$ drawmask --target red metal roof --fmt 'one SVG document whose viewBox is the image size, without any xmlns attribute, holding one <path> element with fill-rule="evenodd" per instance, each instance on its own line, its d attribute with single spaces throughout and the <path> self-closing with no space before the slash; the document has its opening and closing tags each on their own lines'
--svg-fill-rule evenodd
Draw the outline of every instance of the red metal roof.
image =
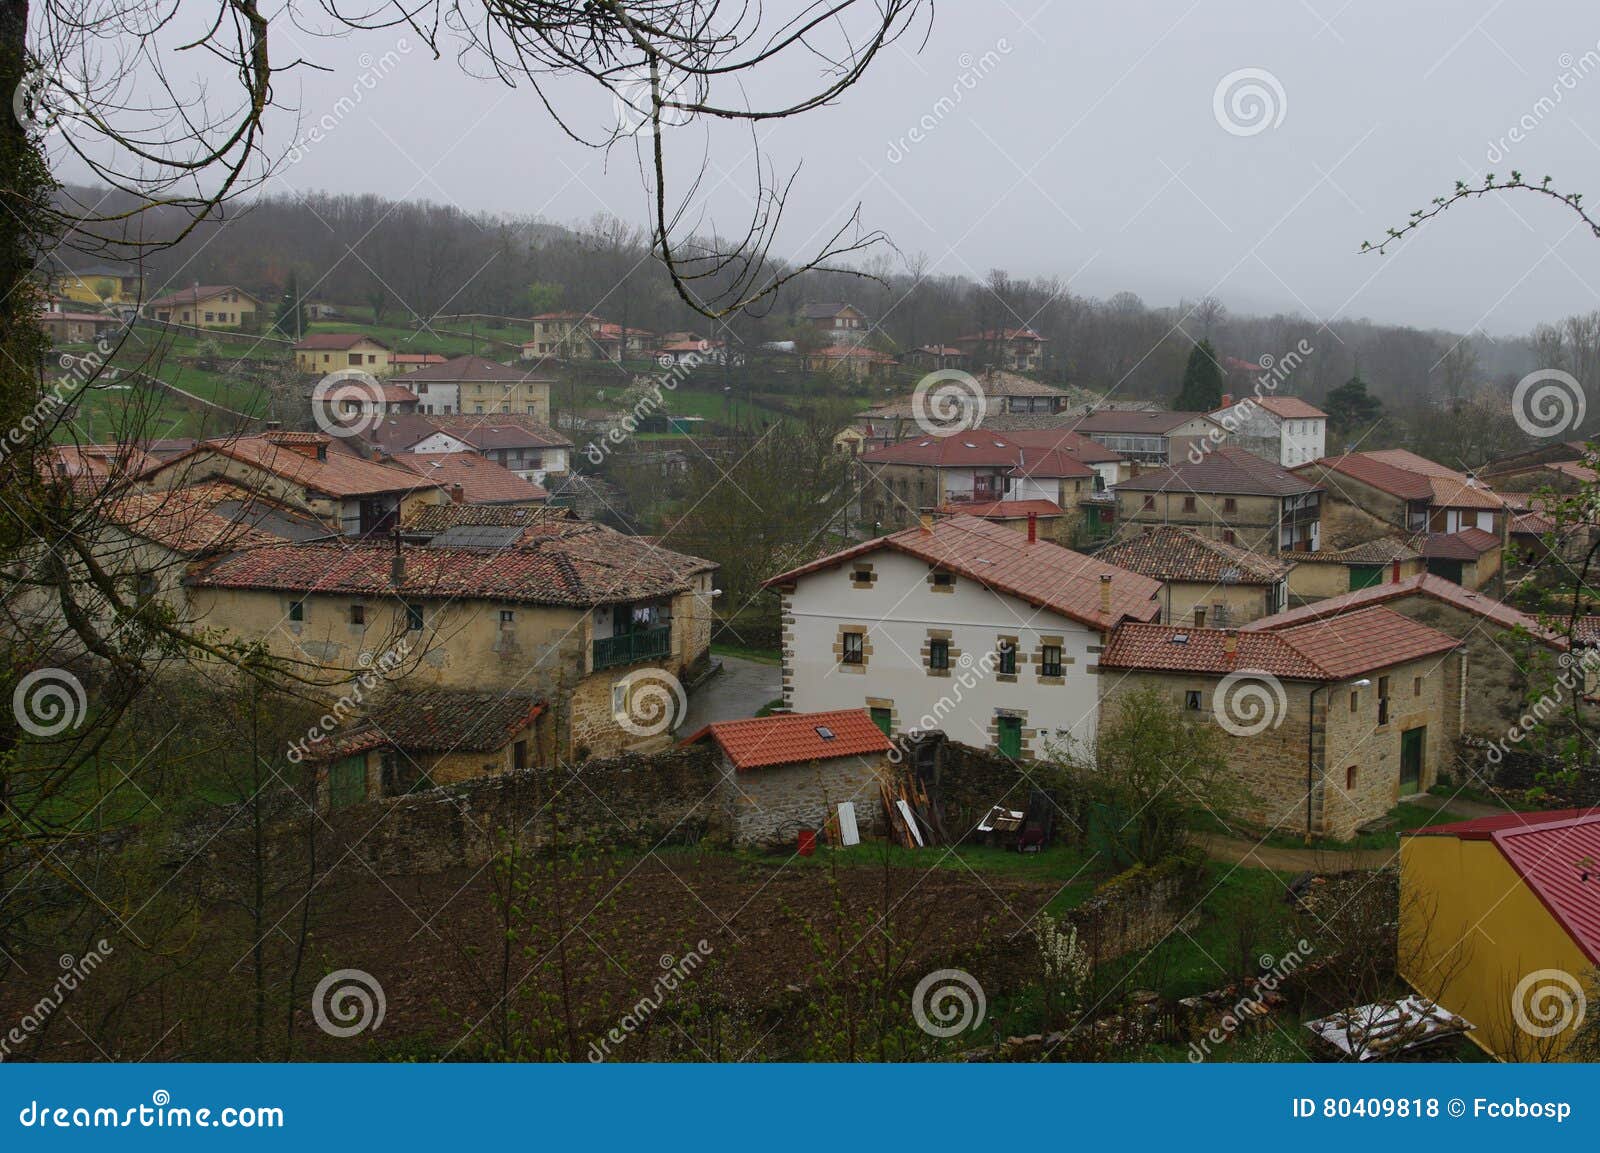
<svg viewBox="0 0 1600 1153">
<path fill-rule="evenodd" d="M 1452 836 L 1469 840 L 1492 840 L 1513 868 L 1590 959 L 1600 965 L 1600 807 L 1537 813 L 1512 813 L 1416 830 L 1412 836 Z"/>
<path fill-rule="evenodd" d="M 1043 540 L 1030 541 L 1015 529 L 965 515 L 936 520 L 930 528 L 915 527 L 859 544 L 771 578 L 763 587 L 789 583 L 810 573 L 843 565 L 858 556 L 888 548 L 973 579 L 992 591 L 1011 595 L 1095 628 L 1107 629 L 1124 619 L 1148 621 L 1158 617 L 1161 583 Z M 1101 576 L 1109 577 L 1111 606 L 1109 615 L 1101 611 Z"/>
<path fill-rule="evenodd" d="M 848 756 L 869 756 L 890 751 L 892 745 L 863 708 L 825 712 L 778 714 L 766 717 L 711 723 L 681 742 L 687 746 L 710 736 L 739 771 L 778 765 L 804 763 Z"/>
</svg>

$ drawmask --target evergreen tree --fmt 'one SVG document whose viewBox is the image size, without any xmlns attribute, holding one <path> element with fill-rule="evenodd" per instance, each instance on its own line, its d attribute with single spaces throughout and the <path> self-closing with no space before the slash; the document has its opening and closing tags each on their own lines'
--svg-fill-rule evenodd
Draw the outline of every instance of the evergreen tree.
<svg viewBox="0 0 1600 1153">
<path fill-rule="evenodd" d="M 1185 371 L 1181 389 L 1174 401 L 1174 410 L 1184 412 L 1212 412 L 1220 406 L 1223 393 L 1223 374 L 1214 349 L 1209 340 L 1201 340 L 1192 350 Z"/>
<path fill-rule="evenodd" d="M 285 290 L 280 299 L 273 324 L 274 330 L 286 337 L 297 340 L 304 334 L 304 302 L 299 288 L 297 272 L 290 270 Z"/>
<path fill-rule="evenodd" d="M 1382 402 L 1370 394 L 1358 371 L 1348 381 L 1328 393 L 1324 405 L 1332 429 L 1346 435 L 1367 429 L 1377 422 L 1383 414 Z"/>
</svg>

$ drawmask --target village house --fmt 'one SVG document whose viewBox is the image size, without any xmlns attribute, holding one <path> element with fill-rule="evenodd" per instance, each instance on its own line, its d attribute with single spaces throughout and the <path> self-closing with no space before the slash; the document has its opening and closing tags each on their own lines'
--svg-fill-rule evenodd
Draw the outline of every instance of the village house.
<svg viewBox="0 0 1600 1153">
<path fill-rule="evenodd" d="M 502 413 L 529 417 L 541 424 L 549 424 L 551 378 L 507 366 L 480 356 L 464 355 L 393 377 L 392 383 L 413 393 L 417 398 L 420 411 L 426 414 L 448 415 L 459 414 L 476 415 Z"/>
<path fill-rule="evenodd" d="M 456 452 L 475 452 L 524 479 L 542 486 L 549 479 L 558 479 L 569 471 L 572 442 L 536 419 L 515 415 L 490 418 L 476 417 L 430 418 L 431 432 L 407 446 L 407 451 L 418 454 L 436 454 Z"/>
<path fill-rule="evenodd" d="M 448 493 L 453 502 L 471 505 L 504 505 L 531 507 L 543 504 L 550 494 L 541 486 L 477 452 L 467 451 L 433 453 L 413 452 L 394 454 L 392 462 L 436 483 Z"/>
<path fill-rule="evenodd" d="M 446 363 L 447 359 L 442 354 L 432 353 L 400 352 L 396 351 L 391 354 L 390 363 L 395 373 L 408 373 L 416 370 Z"/>
<path fill-rule="evenodd" d="M 896 372 L 898 365 L 894 357 L 886 353 L 863 346 L 829 346 L 804 353 L 801 358 L 801 371 L 818 374 L 828 374 L 854 381 L 885 378 Z"/>
<path fill-rule="evenodd" d="M 398 692 L 429 688 L 538 694 L 555 703 L 552 738 L 559 757 L 579 759 L 661 744 L 682 715 L 682 685 L 704 669 L 708 660 L 715 565 L 588 522 L 535 516 L 529 524 L 495 532 L 445 533 L 418 547 L 399 539 L 243 548 L 216 559 L 186 578 L 190 616 L 239 640 L 262 642 L 273 656 L 314 670 L 331 682 L 348 681 L 389 653 L 405 654 L 393 670 Z"/>
<path fill-rule="evenodd" d="M 841 302 L 808 302 L 801 308 L 800 321 L 820 335 L 828 346 L 840 347 L 861 345 L 872 331 L 872 326 L 866 315 L 852 305 Z"/>
<path fill-rule="evenodd" d="M 86 496 L 98 493 L 110 484 L 129 487 L 160 462 L 137 445 L 113 443 L 109 444 L 51 445 L 45 464 L 56 476 L 68 482 L 78 494 Z"/>
<path fill-rule="evenodd" d="M 903 526 L 916 522 L 923 512 L 968 502 L 984 504 L 1002 500 L 1048 500 L 1063 510 L 1075 513 L 1078 501 L 1096 490 L 1098 473 L 1063 450 L 1028 448 L 980 429 L 948 436 L 930 436 L 900 442 L 862 454 L 857 466 L 862 472 L 862 515 L 881 525 Z"/>
<path fill-rule="evenodd" d="M 309 750 L 319 764 L 318 781 L 319 809 L 335 810 L 364 802 L 548 764 L 556 752 L 547 703 L 541 694 L 521 692 L 426 689 L 390 692 L 360 720 Z"/>
<path fill-rule="evenodd" d="M 1459 639 L 1472 671 L 1472 707 L 1465 718 L 1468 731 L 1486 740 L 1500 740 L 1521 721 L 1529 705 L 1530 688 L 1537 683 L 1540 694 L 1552 688 L 1570 648 L 1563 637 L 1534 617 L 1481 592 L 1476 592 L 1429 573 L 1396 577 L 1360 590 L 1307 604 L 1244 626 L 1245 631 L 1282 629 L 1312 622 L 1333 623 L 1344 615 L 1380 605 Z M 1556 687 L 1552 698 L 1559 701 L 1564 694 Z M 1579 618 L 1579 628 L 1590 618 Z"/>
<path fill-rule="evenodd" d="M 257 330 L 259 314 L 265 311 L 265 305 L 259 298 L 232 285 L 197 285 L 149 301 L 142 308 L 142 314 L 159 322 L 203 328 L 237 328 L 248 332 Z"/>
<path fill-rule="evenodd" d="M 1100 408 L 1072 421 L 1067 427 L 1118 453 L 1123 458 L 1146 467 L 1163 467 L 1188 458 L 1191 450 L 1224 435 L 1221 427 L 1204 414 L 1128 408 Z"/>
<path fill-rule="evenodd" d="M 1348 453 L 1320 459 L 1293 471 L 1322 483 L 1329 491 L 1329 501 L 1364 515 L 1385 532 L 1398 527 L 1408 533 L 1454 533 L 1472 527 L 1502 538 L 1506 528 L 1505 501 L 1475 478 L 1402 449 Z M 1341 529 L 1345 533 L 1359 530 Z"/>
<path fill-rule="evenodd" d="M 522 359 L 541 359 L 545 357 L 560 359 L 572 359 L 588 355 L 590 331 L 600 323 L 598 318 L 587 313 L 567 310 L 542 313 L 531 318 L 532 339 L 522 345 Z"/>
<path fill-rule="evenodd" d="M 1326 454 L 1326 413 L 1298 397 L 1274 395 L 1260 397 L 1246 396 L 1236 402 L 1230 394 L 1223 394 L 1221 407 L 1210 414 L 1211 419 L 1227 431 L 1227 442 L 1248 449 L 1287 468 L 1318 460 Z"/>
<path fill-rule="evenodd" d="M 1068 512 L 1054 501 L 1039 499 L 1020 499 L 989 502 L 969 502 L 942 506 L 937 511 L 939 516 L 965 516 L 979 519 L 1024 533 L 1065 544 L 1072 542 L 1077 521 L 1076 514 Z"/>
<path fill-rule="evenodd" d="M 1277 613 L 1286 607 L 1287 590 L 1294 563 L 1276 560 L 1175 526 L 1147 528 L 1096 552 L 1096 559 L 1162 582 L 1162 620 L 1172 624 L 1219 628 L 1233 627 Z"/>
<path fill-rule="evenodd" d="M 46 310 L 36 314 L 37 324 L 50 339 L 53 345 L 93 343 L 100 336 L 112 334 L 123 326 L 123 320 L 112 314 L 57 310 Z"/>
<path fill-rule="evenodd" d="M 1190 528 L 1212 538 L 1270 556 L 1319 549 L 1322 486 L 1242 448 L 1222 444 L 1195 461 L 1183 459 L 1168 468 L 1140 474 L 1119 482 L 1115 490 L 1118 523 L 1128 532 L 1144 526 L 1173 525 Z"/>
<path fill-rule="evenodd" d="M 292 346 L 296 367 L 302 373 L 325 375 L 339 370 L 358 369 L 374 376 L 386 376 L 393 372 L 392 351 L 387 344 L 361 333 L 315 333 L 306 336 Z"/>
<path fill-rule="evenodd" d="M 366 381 L 345 378 L 332 382 L 331 387 L 318 386 L 312 390 L 310 398 L 314 407 L 314 418 L 330 426 L 343 425 L 358 427 L 388 416 L 414 413 L 418 407 L 418 397 L 407 389 L 393 383 Z"/>
<path fill-rule="evenodd" d="M 49 291 L 79 304 L 93 305 L 95 309 L 125 316 L 137 307 L 143 298 L 146 276 L 136 266 L 122 264 L 92 264 L 78 268 L 70 269 L 58 265 L 46 275 Z"/>
<path fill-rule="evenodd" d="M 701 365 L 743 365 L 744 355 L 736 349 L 731 348 L 726 340 L 700 338 L 691 333 L 680 333 L 664 335 L 654 354 L 658 365 L 663 368 L 683 366 L 691 369 Z"/>
<path fill-rule="evenodd" d="M 711 723 L 680 742 L 685 746 L 709 742 L 719 750 L 723 782 L 718 803 L 728 811 L 736 845 L 765 847 L 795 844 L 797 831 L 818 832 L 834 824 L 844 844 L 883 832 L 885 822 L 879 786 L 889 778 L 887 756 L 892 747 L 887 734 L 864 709 L 789 714 Z"/>
<path fill-rule="evenodd" d="M 942 730 L 953 740 L 1018 758 L 1036 758 L 1056 746 L 1093 741 L 1098 703 L 1096 668 L 1106 633 L 1123 620 L 1151 621 L 1160 615 L 1158 582 L 984 520 L 956 515 L 853 546 L 774 577 L 765 584 L 780 593 L 783 634 L 783 697 L 786 708 L 804 712 L 863 707 L 888 734 Z"/>
<path fill-rule="evenodd" d="M 1298 605 L 1370 587 L 1387 581 L 1408 578 L 1427 571 L 1427 562 L 1420 551 L 1399 536 L 1385 536 L 1343 549 L 1324 549 L 1294 554 L 1294 566 L 1289 576 L 1289 598 L 1291 603 Z"/>
<path fill-rule="evenodd" d="M 1430 789 L 1462 730 L 1466 667 L 1457 639 L 1380 606 L 1341 615 L 1334 628 L 1323 621 L 1270 630 L 1245 631 L 1125 622 L 1114 631 L 1099 659 L 1102 715 L 1110 716 L 1125 695 L 1151 688 L 1199 724 L 1218 724 L 1227 737 L 1229 770 L 1247 795 L 1236 815 L 1264 827 L 1342 840 L 1387 814 L 1401 798 Z"/>
<path fill-rule="evenodd" d="M 904 354 L 903 360 L 911 366 L 924 371 L 933 371 L 947 369 L 964 369 L 968 362 L 967 354 L 960 349 L 953 346 L 941 345 L 925 345 L 912 350 Z"/>
<path fill-rule="evenodd" d="M 1000 368 L 1010 372 L 1024 373 L 1042 371 L 1045 363 L 1045 347 L 1049 340 L 1028 327 L 988 329 L 956 338 L 948 343 L 963 351 L 970 364 Z"/>
<path fill-rule="evenodd" d="M 1583 441 L 1567 441 L 1546 444 L 1534 449 L 1496 459 L 1479 470 L 1479 475 L 1502 495 L 1517 492 L 1526 493 L 1543 490 L 1567 493 L 1600 480 L 1587 446 Z"/>
<path fill-rule="evenodd" d="M 338 439 L 319 432 L 270 432 L 262 434 L 202 441 L 195 448 L 147 472 L 145 482 L 156 489 L 180 489 L 210 480 L 225 480 L 320 519 L 332 531 L 349 537 L 387 533 L 412 506 L 447 501 L 447 493 L 412 471 L 357 456 Z"/>
<path fill-rule="evenodd" d="M 1469 1039 L 1501 1061 L 1560 1060 L 1581 1020 L 1588 976 L 1600 968 L 1600 918 L 1595 894 L 1600 888 L 1600 808 L 1502 814 L 1402 833 L 1400 844 L 1400 975 L 1421 994 L 1474 1024 Z M 1547 997 L 1556 1005 L 1577 1003 L 1578 1010 L 1546 1016 L 1540 1000 Z M 1553 1031 L 1542 1037 L 1526 1028 L 1530 1020 Z"/>
</svg>

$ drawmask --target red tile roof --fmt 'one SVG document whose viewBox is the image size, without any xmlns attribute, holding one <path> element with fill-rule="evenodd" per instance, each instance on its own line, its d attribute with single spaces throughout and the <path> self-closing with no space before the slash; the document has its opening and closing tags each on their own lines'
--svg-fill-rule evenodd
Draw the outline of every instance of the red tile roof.
<svg viewBox="0 0 1600 1153">
<path fill-rule="evenodd" d="M 1322 491 L 1322 486 L 1244 449 L 1229 445 L 1222 445 L 1209 452 L 1198 462 L 1185 459 L 1164 469 L 1154 471 L 1117 483 L 1117 491 L 1290 496 Z"/>
<path fill-rule="evenodd" d="M 992 591 L 1008 594 L 1095 628 L 1108 628 L 1126 618 L 1148 622 L 1158 616 L 1160 583 L 1043 540 L 1030 541 L 1014 529 L 966 515 L 936 520 L 930 528 L 914 527 L 860 544 L 768 579 L 764 587 L 788 584 L 808 574 L 843 565 L 852 559 L 882 549 L 892 549 L 973 579 Z M 1101 611 L 1101 577 L 1110 577 L 1111 609 L 1109 617 Z"/>
<path fill-rule="evenodd" d="M 1282 419 L 1326 419 L 1327 413 L 1301 398 L 1289 396 L 1277 395 L 1258 398 L 1257 403 L 1264 409 Z"/>
<path fill-rule="evenodd" d="M 739 771 L 772 766 L 803 763 L 849 756 L 872 756 L 892 750 L 891 742 L 873 722 L 865 709 L 824 712 L 781 714 L 760 718 L 711 723 L 681 742 L 689 746 L 710 736 Z M 832 735 L 825 738 L 818 730 L 825 730 Z"/>
<path fill-rule="evenodd" d="M 414 393 L 400 385 L 387 382 L 377 382 L 376 389 L 371 382 L 348 380 L 334 386 L 322 396 L 323 402 L 331 405 L 347 398 L 362 401 L 380 399 L 386 404 L 415 404 L 419 399 Z"/>
<path fill-rule="evenodd" d="M 200 303 L 224 293 L 236 293 L 247 298 L 253 303 L 260 304 L 260 299 L 251 294 L 232 285 L 198 285 L 152 299 L 145 304 L 146 308 L 185 304 L 195 304 Z"/>
<path fill-rule="evenodd" d="M 159 464 L 159 460 L 134 444 L 52 445 L 50 463 L 57 475 L 68 480 L 77 491 L 86 494 L 97 492 L 112 481 L 125 482 L 141 476 Z"/>
<path fill-rule="evenodd" d="M 1441 559 L 1474 561 L 1484 554 L 1501 546 L 1500 538 L 1476 527 L 1461 530 L 1455 533 L 1427 533 L 1416 542 L 1423 556 L 1430 559 Z"/>
<path fill-rule="evenodd" d="M 247 464 L 313 492 L 341 498 L 386 493 L 414 491 L 432 486 L 408 470 L 367 460 L 332 445 L 334 439 L 324 434 L 298 433 L 270 433 L 201 442 L 192 450 L 169 461 L 150 472 L 150 477 L 172 475 L 182 480 L 203 464 L 205 456 L 213 453 Z M 328 450 L 325 461 L 297 450 L 295 445 L 320 446 Z"/>
<path fill-rule="evenodd" d="M 1311 465 L 1325 465 L 1388 493 L 1409 500 L 1428 499 L 1432 505 L 1444 508 L 1468 508 L 1497 510 L 1505 507 L 1505 501 L 1486 486 L 1467 475 L 1403 449 L 1389 449 L 1347 454 L 1342 457 L 1323 458 Z"/>
<path fill-rule="evenodd" d="M 1452 650 L 1462 642 L 1383 607 L 1373 607 L 1324 621 L 1273 631 L 1193 629 L 1167 625 L 1127 624 L 1117 627 L 1099 662 L 1104 667 L 1149 671 L 1199 672 L 1222 675 L 1241 670 L 1259 670 L 1287 680 L 1339 680 Z M 1226 638 L 1233 635 L 1238 649 L 1231 659 L 1225 649 Z"/>
<path fill-rule="evenodd" d="M 548 492 L 540 486 L 521 477 L 497 463 L 473 452 L 397 454 L 392 458 L 394 462 L 448 489 L 458 485 L 462 487 L 462 499 L 468 504 L 525 503 L 548 498 Z"/>
<path fill-rule="evenodd" d="M 1065 512 L 1057 503 L 1043 499 L 1020 500 L 945 504 L 937 510 L 944 515 L 963 515 L 992 520 L 1022 519 L 1031 513 L 1040 517 L 1059 517 Z"/>
<path fill-rule="evenodd" d="M 391 363 L 396 366 L 407 365 L 434 365 L 446 363 L 446 359 L 443 355 L 434 353 L 416 353 L 394 352 L 391 357 Z"/>
<path fill-rule="evenodd" d="M 334 332 L 310 333 L 291 347 L 296 351 L 333 351 L 346 350 L 362 342 L 376 345 L 387 350 L 391 347 L 381 340 L 359 332 L 338 333 Z"/>
<path fill-rule="evenodd" d="M 1074 454 L 1062 449 L 1022 447 L 1022 464 L 1011 469 L 1008 475 L 1015 477 L 1044 478 L 1090 478 L 1096 475 L 1095 470 L 1077 458 Z"/>
<path fill-rule="evenodd" d="M 1405 835 L 1416 836 L 1451 836 L 1468 840 L 1490 840 L 1591 961 L 1600 964 L 1600 857 L 1600 807 L 1536 813 L 1513 813 L 1424 828 Z"/>
<path fill-rule="evenodd" d="M 1016 341 L 1037 342 L 1041 343 L 1048 342 L 1048 338 L 1042 336 L 1030 328 L 987 329 L 976 333 L 954 338 L 956 344 L 998 341 L 1012 342 Z"/>
<path fill-rule="evenodd" d="M 863 453 L 860 459 L 868 464 L 907 464 L 947 468 L 960 467 L 990 467 L 1007 468 L 1019 464 L 1024 458 L 1024 448 L 1000 434 L 988 433 L 979 428 L 943 436 L 926 435 L 902 441 Z"/>
<path fill-rule="evenodd" d="M 1309 622 L 1328 619 L 1390 601 L 1413 596 L 1425 596 L 1507 628 L 1523 628 L 1534 636 L 1561 648 L 1565 648 L 1565 642 L 1530 616 L 1485 594 L 1472 591 L 1436 575 L 1423 573 L 1394 582 L 1388 582 L 1326 599 L 1259 619 L 1242 626 L 1243 631 L 1260 631 L 1284 629 Z"/>
<path fill-rule="evenodd" d="M 1118 453 L 1080 433 L 1064 428 L 1008 428 L 998 433 L 1014 444 L 1030 449 L 1054 449 L 1064 452 L 1085 464 L 1119 462 L 1122 458 Z"/>
<path fill-rule="evenodd" d="M 1126 409 L 1103 409 L 1083 416 L 1070 426 L 1073 430 L 1086 434 L 1100 433 L 1105 434 L 1167 435 L 1173 430 L 1188 422 L 1196 420 L 1209 421 L 1207 414 L 1196 412 L 1178 412 L 1163 410 Z"/>
<path fill-rule="evenodd" d="M 1158 580 L 1191 582 L 1269 585 L 1285 579 L 1299 553 L 1280 561 L 1176 526 L 1157 526 L 1099 550 L 1095 555 L 1103 561 Z"/>
<path fill-rule="evenodd" d="M 412 372 L 393 378 L 399 384 L 408 387 L 414 382 L 441 383 L 478 382 L 505 383 L 551 383 L 551 378 L 508 366 L 477 355 L 461 355 L 438 364 L 429 365 Z"/>
<path fill-rule="evenodd" d="M 1293 469 L 1298 474 L 1305 474 L 1310 470 L 1330 470 L 1349 477 L 1368 486 L 1404 500 L 1433 500 L 1433 487 L 1428 477 L 1390 465 L 1363 453 L 1347 453 L 1340 456 L 1325 457 Z"/>
<path fill-rule="evenodd" d="M 212 511 L 218 501 L 232 494 L 233 486 L 201 486 L 161 491 L 128 493 L 113 500 L 105 510 L 105 521 L 124 531 L 162 545 L 188 557 L 196 557 L 248 547 L 282 543 L 280 537 L 231 520 Z"/>
</svg>

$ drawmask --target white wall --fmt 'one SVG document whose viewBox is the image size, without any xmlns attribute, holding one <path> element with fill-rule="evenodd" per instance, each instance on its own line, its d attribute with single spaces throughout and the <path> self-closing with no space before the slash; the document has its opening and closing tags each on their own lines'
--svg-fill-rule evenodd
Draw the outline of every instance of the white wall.
<svg viewBox="0 0 1600 1153">
<path fill-rule="evenodd" d="M 872 564 L 878 579 L 869 590 L 852 588 L 852 563 L 803 577 L 786 603 L 791 636 L 785 661 L 793 680 L 790 705 L 800 711 L 866 707 L 868 697 L 893 700 L 899 729 L 921 728 L 925 716 L 956 741 L 980 747 L 991 746 L 990 722 L 998 708 L 1025 710 L 1024 731 L 1040 730 L 1028 751 L 1039 755 L 1043 738 L 1092 742 L 1097 718 L 1098 684 L 1088 668 L 1098 663 L 1099 632 L 1014 598 L 989 591 L 976 581 L 957 574 L 954 592 L 932 592 L 926 563 L 884 548 L 857 559 Z M 864 671 L 852 672 L 837 664 L 832 650 L 842 625 L 864 625 L 871 651 Z M 930 629 L 950 630 L 952 649 L 961 650 L 949 677 L 929 676 L 920 656 Z M 1063 637 L 1064 685 L 1042 685 L 1031 659 L 1043 634 Z M 996 648 L 1000 635 L 1019 637 L 1017 682 L 1004 683 L 981 667 L 979 659 Z"/>
</svg>

